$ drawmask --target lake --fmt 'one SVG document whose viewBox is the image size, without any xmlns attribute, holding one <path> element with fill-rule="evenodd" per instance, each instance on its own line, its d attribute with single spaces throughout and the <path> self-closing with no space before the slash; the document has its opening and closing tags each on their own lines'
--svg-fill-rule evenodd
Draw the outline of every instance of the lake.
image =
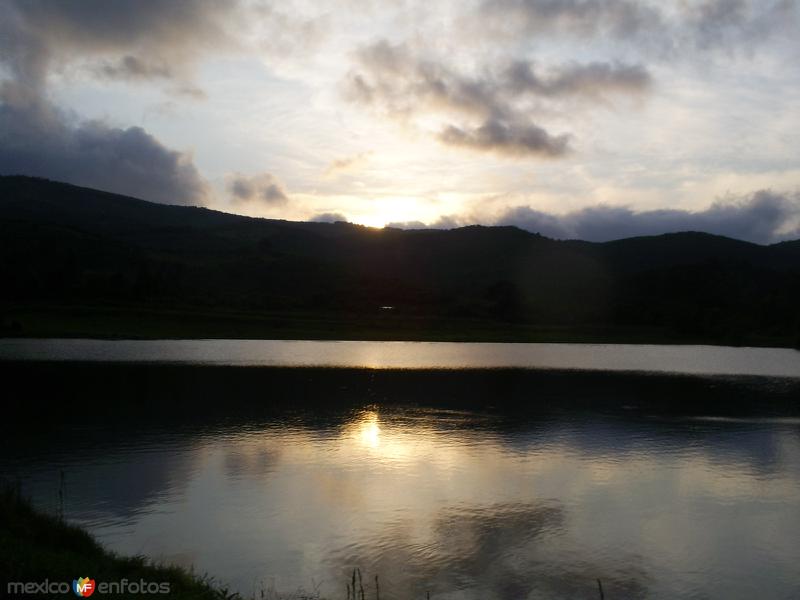
<svg viewBox="0 0 800 600">
<path fill-rule="evenodd" d="M 442 368 L 521 368 L 659 372 L 800 377 L 800 351 L 791 349 L 676 345 L 514 343 L 382 342 L 364 341 L 228 340 L 113 340 L 63 339 L 0 339 L 0 359 L 88 361 L 109 362 L 148 362 L 252 366 L 328 366 L 333 367 L 419 369 Z"/>
<path fill-rule="evenodd" d="M 381 598 L 507 599 L 598 598 L 596 579 L 602 580 L 606 598 L 795 598 L 800 596 L 800 371 L 794 350 L 697 347 L 455 344 L 202 341 L 198 342 L 129 342 L 1 340 L 0 372 L 13 394 L 0 463 L 2 474 L 22 481 L 24 491 L 44 510 L 58 512 L 61 471 L 66 519 L 86 527 L 112 550 L 195 567 L 247 594 L 273 590 L 342 599 L 353 567 L 363 571 L 367 597 L 374 597 L 374 575 L 379 575 Z"/>
</svg>

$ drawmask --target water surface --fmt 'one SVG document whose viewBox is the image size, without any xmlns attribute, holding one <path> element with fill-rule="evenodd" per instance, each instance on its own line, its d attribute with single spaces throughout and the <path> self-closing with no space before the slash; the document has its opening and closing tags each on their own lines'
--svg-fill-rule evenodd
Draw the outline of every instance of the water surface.
<svg viewBox="0 0 800 600">
<path fill-rule="evenodd" d="M 252 366 L 325 366 L 384 369 L 389 368 L 418 369 L 423 368 L 519 368 L 665 372 L 702 374 L 800 377 L 800 351 L 789 349 L 709 346 L 609 344 L 469 343 L 425 342 L 250 340 L 113 340 L 59 339 L 1 339 L 0 344 L 0 359 L 121 362 L 146 362 Z"/>
<path fill-rule="evenodd" d="M 57 511 L 59 471 L 65 471 L 66 518 L 86 527 L 112 550 L 152 557 L 208 571 L 245 594 L 273 588 L 286 593 L 302 589 L 341 599 L 351 568 L 360 566 L 369 584 L 379 574 L 383 598 L 441 598 L 465 600 L 595 598 L 597 577 L 603 580 L 607 598 L 797 598 L 800 586 L 800 418 L 659 415 L 638 411 L 513 412 L 392 406 L 364 406 L 311 411 L 290 410 L 265 418 L 241 416 L 214 423 L 128 425 L 91 423 L 15 439 L 0 463 L 3 472 L 19 476 L 27 493 L 44 509 Z"/>
</svg>

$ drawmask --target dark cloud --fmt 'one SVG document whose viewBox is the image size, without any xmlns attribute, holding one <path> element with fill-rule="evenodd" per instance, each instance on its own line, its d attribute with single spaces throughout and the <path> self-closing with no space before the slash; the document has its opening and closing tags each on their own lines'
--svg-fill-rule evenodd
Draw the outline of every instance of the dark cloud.
<svg viewBox="0 0 800 600">
<path fill-rule="evenodd" d="M 481 115 L 501 110 L 500 102 L 489 81 L 473 80 L 449 69 L 445 64 L 415 56 L 407 46 L 390 44 L 384 40 L 360 49 L 357 54 L 360 69 L 350 75 L 348 94 L 350 99 L 367 104 L 371 104 L 395 116 L 405 116 L 419 111 L 452 110 Z"/>
<path fill-rule="evenodd" d="M 582 39 L 589 37 L 612 38 L 669 53 L 702 49 L 721 48 L 737 51 L 748 49 L 748 45 L 779 34 L 791 34 L 798 21 L 798 3 L 794 0 L 698 0 L 669 4 L 651 4 L 629 0 L 484 0 L 478 14 L 479 27 L 497 36 L 519 35 L 554 36 L 573 35 Z"/>
<path fill-rule="evenodd" d="M 752 49 L 752 45 L 763 41 L 774 35 L 785 34 L 794 35 L 800 19 L 800 4 L 793 0 L 705 0 L 686 5 L 681 15 L 682 19 L 674 26 L 675 36 L 683 41 L 684 46 L 702 49 L 721 47 L 731 50 Z"/>
<path fill-rule="evenodd" d="M 40 176 L 169 204 L 204 204 L 209 190 L 188 155 L 169 149 L 140 127 L 116 128 L 99 121 L 81 121 L 64 113 L 27 87 L 5 81 L 0 87 L 0 168 L 0 174 L 20 174 Z"/>
<path fill-rule="evenodd" d="M 441 216 L 434 222 L 427 224 L 421 221 L 416 221 L 394 222 L 386 224 L 385 227 L 389 228 L 404 229 L 451 229 L 459 227 L 463 225 L 460 219 L 454 216 Z"/>
<path fill-rule="evenodd" d="M 481 18 L 503 18 L 506 24 L 522 29 L 530 33 L 572 33 L 583 36 L 604 33 L 620 37 L 634 35 L 644 30 L 649 31 L 663 26 L 663 16 L 658 9 L 641 3 L 628 0 L 484 0 L 481 9 Z"/>
<path fill-rule="evenodd" d="M 781 194 L 763 189 L 745 198 L 715 203 L 705 210 L 696 211 L 669 209 L 637 211 L 625 206 L 592 206 L 562 214 L 554 214 L 523 206 L 508 209 L 495 219 L 483 220 L 483 224 L 513 226 L 556 239 L 577 239 L 600 242 L 631 237 L 688 231 L 699 231 L 764 244 L 800 238 L 800 192 Z M 393 223 L 387 226 L 405 229 L 449 229 L 475 223 L 475 218 L 446 216 L 428 225 L 419 221 Z"/>
<path fill-rule="evenodd" d="M 349 99 L 375 108 L 392 116 L 404 119 L 427 115 L 439 116 L 447 123 L 436 137 L 445 144 L 517 156 L 557 157 L 568 153 L 570 136 L 565 134 L 554 135 L 532 119 L 538 113 L 537 103 L 566 99 L 591 101 L 621 94 L 640 94 L 650 86 L 651 78 L 645 67 L 618 62 L 606 63 L 570 64 L 542 70 L 527 61 L 514 61 L 470 75 L 455 71 L 445 63 L 417 56 L 406 46 L 380 41 L 358 51 L 359 69 L 350 74 L 346 90 Z"/>
<path fill-rule="evenodd" d="M 444 227 L 440 227 L 435 223 L 427 224 L 421 221 L 405 221 L 401 222 L 391 222 L 386 224 L 384 228 L 395 229 L 406 229 L 410 230 L 427 229 L 445 229 Z"/>
<path fill-rule="evenodd" d="M 350 74 L 350 98 L 365 103 L 381 103 L 388 111 L 402 114 L 415 110 L 421 103 L 429 108 L 449 109 L 482 116 L 491 115 L 507 115 L 514 112 L 512 101 L 523 99 L 527 96 L 556 97 L 575 96 L 592 98 L 611 94 L 644 92 L 649 86 L 652 79 L 644 66 L 615 62 L 572 63 L 550 68 L 541 72 L 529 61 L 516 60 L 471 76 L 453 70 L 446 63 L 416 56 L 406 45 L 392 45 L 384 40 L 358 50 L 358 59 L 361 69 Z"/>
<path fill-rule="evenodd" d="M 61 63 L 95 59 L 117 62 L 116 69 L 130 73 L 157 70 L 160 77 L 183 75 L 199 54 L 233 44 L 228 28 L 235 15 L 236 4 L 202 0 L 191 2 L 163 0 L 143 2 L 136 0 L 87 0 L 79 2 L 51 2 L 44 0 L 8 0 L 0 11 L 0 57 L 11 68 L 18 82 L 28 85 L 42 85 L 50 68 Z"/>
<path fill-rule="evenodd" d="M 227 186 L 233 202 L 254 202 L 269 206 L 281 206 L 288 203 L 289 197 L 280 182 L 270 173 L 263 173 L 252 176 L 247 176 L 237 173 L 229 176 Z"/>
<path fill-rule="evenodd" d="M 540 127 L 532 124 L 525 124 L 515 125 L 495 119 L 489 119 L 477 128 L 467 129 L 454 126 L 448 126 L 439 134 L 439 139 L 446 144 L 456 146 L 462 146 L 479 150 L 490 151 L 513 156 L 533 155 L 551 158 L 562 156 L 568 152 L 569 136 L 565 135 L 553 136 Z"/>
<path fill-rule="evenodd" d="M 161 63 L 148 63 L 134 56 L 127 55 L 114 62 L 106 62 L 96 67 L 96 72 L 105 77 L 112 79 L 135 80 L 166 79 L 171 79 L 174 75 L 173 71 L 167 64 Z"/>
<path fill-rule="evenodd" d="M 326 213 L 317 214 L 309 220 L 312 222 L 327 223 L 346 222 L 348 221 L 345 215 L 340 213 L 332 212 L 324 212 Z"/>
<path fill-rule="evenodd" d="M 546 96 L 569 96 L 600 97 L 610 93 L 640 93 L 646 91 L 652 83 L 651 74 L 642 66 L 617 62 L 613 63 L 596 62 L 585 64 L 574 64 L 565 66 L 548 77 L 536 73 L 531 63 L 524 61 L 515 61 L 506 71 L 504 84 L 509 91 L 515 94 L 531 93 Z"/>
<path fill-rule="evenodd" d="M 164 81 L 170 83 L 168 89 L 171 93 L 197 99 L 204 99 L 208 97 L 203 90 L 192 83 L 181 74 L 176 72 L 170 65 L 162 62 L 147 62 L 130 54 L 114 61 L 104 61 L 92 67 L 91 71 L 98 76 L 110 80 L 134 82 Z"/>
<path fill-rule="evenodd" d="M 94 72 L 109 78 L 133 80 L 169 80 L 172 91 L 195 96 L 202 94 L 190 83 L 189 68 L 201 52 L 230 43 L 224 27 L 234 5 L 206 0 L 191 2 L 116 0 L 88 0 L 79 2 L 9 1 L 0 4 L 0 63 L 10 78 L 0 83 L 0 131 L 4 143 L 0 149 L 0 173 L 36 175 L 167 203 L 201 204 L 206 200 L 208 188 L 187 154 L 169 149 L 140 127 L 117 128 L 100 121 L 83 120 L 54 106 L 47 93 L 47 75 L 67 63 L 88 63 Z"/>
<path fill-rule="evenodd" d="M 561 215 L 550 214 L 525 207 L 511 208 L 495 222 L 500 225 L 512 225 L 550 237 L 561 239 L 580 239 L 592 241 L 603 241 L 638 236 L 684 231 L 700 231 L 758 243 L 771 243 L 785 239 L 795 239 L 800 237 L 800 194 L 777 194 L 770 191 L 759 191 L 751 196 L 735 202 L 715 203 L 705 210 L 695 211 L 668 209 L 637 212 L 627 207 L 593 206 Z"/>
</svg>

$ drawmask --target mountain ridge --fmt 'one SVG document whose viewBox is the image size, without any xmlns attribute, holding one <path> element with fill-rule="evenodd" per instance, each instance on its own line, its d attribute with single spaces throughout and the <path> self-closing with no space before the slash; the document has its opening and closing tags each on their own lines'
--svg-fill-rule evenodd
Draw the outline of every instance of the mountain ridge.
<svg viewBox="0 0 800 600">
<path fill-rule="evenodd" d="M 175 214 L 184 211 L 192 211 L 196 214 L 207 214 L 254 222 L 266 222 L 323 229 L 344 226 L 384 231 L 413 232 L 413 233 L 464 230 L 484 230 L 515 231 L 527 236 L 533 236 L 560 242 L 580 242 L 593 245 L 612 244 L 629 240 L 644 240 L 677 236 L 684 237 L 696 236 L 712 239 L 729 240 L 743 244 L 767 248 L 785 245 L 800 244 L 800 240 L 786 240 L 769 244 L 763 244 L 702 231 L 680 231 L 649 235 L 635 236 L 605 241 L 592 241 L 573 238 L 561 239 L 549 238 L 539 233 L 526 230 L 514 225 L 493 225 L 473 224 L 450 228 L 401 228 L 389 226 L 381 228 L 371 227 L 345 221 L 328 222 L 302 221 L 244 215 L 201 206 L 160 203 L 125 195 L 38 177 L 19 175 L 0 175 L 0 205 L 18 207 L 31 197 L 18 194 L 26 186 L 56 186 L 63 189 L 72 189 L 80 192 L 83 196 L 83 200 L 89 199 L 104 202 L 125 202 L 131 205 L 144 206 L 158 210 L 163 208 L 176 209 Z M 35 200 L 40 203 L 45 201 L 49 209 L 60 206 L 38 195 Z"/>
<path fill-rule="evenodd" d="M 389 337 L 403 337 L 406 327 L 430 338 L 442 327 L 460 339 L 484 339 L 471 330 L 503 331 L 491 339 L 537 339 L 536 331 L 599 331 L 611 339 L 625 331 L 647 339 L 793 345 L 800 331 L 794 300 L 800 293 L 800 240 L 763 245 L 700 232 L 680 232 L 602 242 L 555 240 L 511 226 L 469 226 L 449 230 L 373 228 L 347 223 L 313 223 L 251 217 L 196 207 L 165 205 L 33 177 L 0 176 L 1 275 L 9 290 L 0 306 L 7 334 L 58 334 L 59 325 L 43 330 L 37 321 L 54 320 L 43 315 L 92 305 L 108 312 L 129 310 L 245 313 L 257 321 L 268 317 L 278 329 L 283 318 L 302 336 L 305 322 L 321 319 L 335 324 L 331 335 L 344 329 L 352 336 L 374 325 Z M 135 326 L 108 334 L 137 335 Z"/>
</svg>

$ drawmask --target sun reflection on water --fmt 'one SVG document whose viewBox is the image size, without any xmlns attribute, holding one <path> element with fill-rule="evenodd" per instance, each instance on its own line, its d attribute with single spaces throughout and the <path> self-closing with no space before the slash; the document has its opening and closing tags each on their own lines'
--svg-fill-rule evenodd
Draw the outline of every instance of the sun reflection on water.
<svg viewBox="0 0 800 600">
<path fill-rule="evenodd" d="M 359 436 L 363 444 L 371 448 L 376 449 L 380 446 L 381 440 L 381 430 L 377 411 L 371 411 L 366 413 L 356 422 L 359 432 Z"/>
<path fill-rule="evenodd" d="M 428 460 L 436 454 L 437 442 L 431 431 L 425 427 L 411 427 L 390 417 L 382 419 L 376 409 L 368 408 L 356 414 L 345 427 L 338 449 L 351 459 L 359 460 L 367 456 L 376 467 L 398 469 L 399 468 L 408 469 L 421 461 Z"/>
</svg>

